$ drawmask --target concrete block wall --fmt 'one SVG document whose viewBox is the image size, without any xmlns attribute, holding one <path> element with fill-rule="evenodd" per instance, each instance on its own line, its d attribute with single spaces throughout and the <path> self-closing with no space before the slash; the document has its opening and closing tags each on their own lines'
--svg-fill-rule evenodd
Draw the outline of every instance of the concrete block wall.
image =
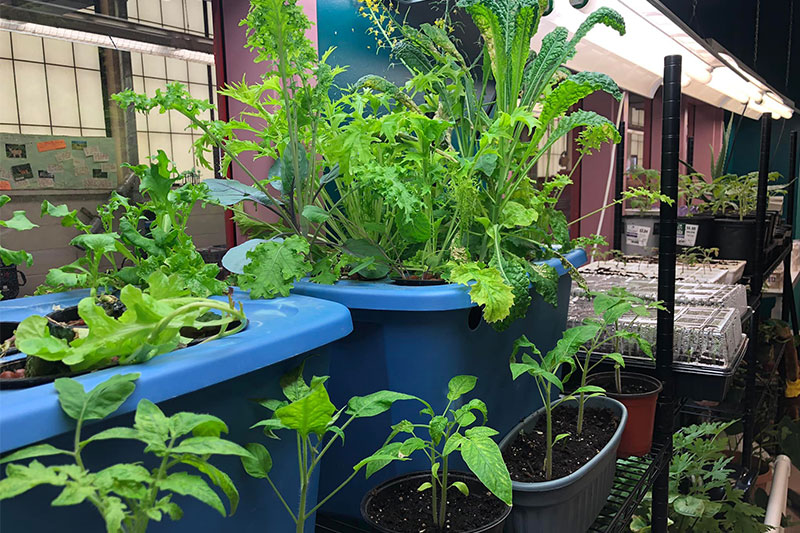
<svg viewBox="0 0 800 533">
<path fill-rule="evenodd" d="M 40 216 L 41 203 L 45 199 L 56 205 L 67 204 L 70 209 L 80 209 L 84 207 L 94 213 L 98 205 L 108 199 L 107 192 L 98 193 L 76 192 L 59 194 L 49 190 L 47 193 L 13 194 L 11 202 L 0 208 L 0 219 L 7 220 L 15 210 L 24 210 L 31 221 L 40 226 L 31 230 L 20 232 L 0 227 L 0 246 L 14 250 L 24 249 L 34 256 L 33 267 L 22 266 L 18 267 L 27 276 L 27 283 L 20 291 L 20 296 L 31 295 L 44 280 L 49 269 L 71 263 L 80 257 L 81 252 L 68 244 L 78 233 L 75 229 L 62 227 L 58 218 Z M 187 231 L 193 238 L 195 245 L 199 248 L 215 245 L 225 244 L 225 233 L 223 209 L 219 207 L 208 205 L 204 208 L 198 205 L 193 211 Z"/>
</svg>

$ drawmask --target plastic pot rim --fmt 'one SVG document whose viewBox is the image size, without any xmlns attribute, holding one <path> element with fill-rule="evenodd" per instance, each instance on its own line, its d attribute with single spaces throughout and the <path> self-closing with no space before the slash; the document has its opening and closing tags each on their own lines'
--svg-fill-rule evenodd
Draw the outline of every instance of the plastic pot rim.
<svg viewBox="0 0 800 533">
<path fill-rule="evenodd" d="M 587 406 L 596 407 L 591 404 L 601 403 L 597 407 L 616 409 L 620 415 L 620 421 L 615 432 L 603 448 L 593 457 L 576 471 L 566 476 L 548 481 L 540 482 L 521 482 L 512 480 L 512 487 L 513 491 L 532 493 L 542 493 L 559 490 L 578 481 L 594 469 L 605 457 L 609 453 L 617 447 L 620 441 L 628 419 L 627 408 L 619 401 L 606 396 L 587 398 Z M 515 426 L 501 441 L 499 445 L 502 452 L 526 424 L 544 414 L 544 408 L 540 408 Z M 572 403 L 577 403 L 577 399 L 568 401 Z"/>
<path fill-rule="evenodd" d="M 378 524 L 371 520 L 366 512 L 367 506 L 371 501 L 374 495 L 387 487 L 404 481 L 410 478 L 418 477 L 428 479 L 431 475 L 430 471 L 416 471 L 391 478 L 370 489 L 363 497 L 360 506 L 360 510 L 362 517 L 369 526 L 378 531 L 391 532 L 394 531 Z M 478 528 L 456 533 L 479 533 L 488 531 L 502 523 L 507 519 L 511 512 L 513 506 L 507 506 L 503 514 L 497 519 Z M 448 476 L 458 476 L 476 481 L 480 484 L 479 480 L 474 474 L 462 471 L 452 470 L 448 472 Z"/>
<path fill-rule="evenodd" d="M 652 391 L 637 393 L 619 393 L 612 391 L 606 391 L 606 395 L 614 400 L 618 398 L 623 400 L 644 398 L 656 396 L 663 390 L 663 384 L 657 379 L 651 376 L 645 374 L 632 372 L 621 372 L 622 379 L 631 378 L 646 382 L 655 387 Z M 614 372 L 600 372 L 589 376 L 587 381 L 602 381 L 608 378 L 614 381 Z"/>
</svg>

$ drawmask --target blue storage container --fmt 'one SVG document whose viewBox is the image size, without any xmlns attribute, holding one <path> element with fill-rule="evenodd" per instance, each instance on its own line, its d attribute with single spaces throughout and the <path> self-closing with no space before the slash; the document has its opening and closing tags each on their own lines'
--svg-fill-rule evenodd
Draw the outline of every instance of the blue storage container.
<svg viewBox="0 0 800 533">
<path fill-rule="evenodd" d="M 416 395 L 428 401 L 438 413 L 445 407 L 448 380 L 461 373 L 478 376 L 477 388 L 463 399 L 479 398 L 486 402 L 489 416 L 488 424 L 503 435 L 523 419 L 541 407 L 540 397 L 530 381 L 512 380 L 508 363 L 514 340 L 525 334 L 544 352 L 553 347 L 566 327 L 571 280 L 559 260 L 549 260 L 561 275 L 558 288 L 559 305 L 554 308 L 535 293 L 527 316 L 501 333 L 480 319 L 480 310 L 470 301 L 467 287 L 460 285 L 409 287 L 386 282 L 341 281 L 332 286 L 315 284 L 305 281 L 296 283 L 294 293 L 335 301 L 350 307 L 354 324 L 354 333 L 331 346 L 330 396 L 337 406 L 351 397 L 385 389 Z M 421 406 L 413 402 L 398 402 L 388 412 L 348 429 L 346 443 L 358 442 L 358 446 L 333 447 L 322 463 L 320 495 L 325 496 L 352 472 L 352 466 L 381 446 L 393 425 L 405 418 L 415 420 Z M 392 477 L 420 469 L 417 461 L 395 461 L 368 480 L 361 474 L 322 508 L 326 513 L 352 519 L 358 517 L 361 498 L 372 487 Z M 565 256 L 576 267 L 587 262 L 584 250 L 575 250 Z"/>
<path fill-rule="evenodd" d="M 352 329 L 350 314 L 344 306 L 331 302 L 300 296 L 269 300 L 250 300 L 246 293 L 237 291 L 233 298 L 242 301 L 249 320 L 248 328 L 238 334 L 159 356 L 144 364 L 103 370 L 76 378 L 88 390 L 116 373 L 141 372 L 133 394 L 112 418 L 85 426 L 84 438 L 107 427 L 132 425 L 136 404 L 144 398 L 154 401 L 168 416 L 182 410 L 213 414 L 228 423 L 230 433 L 225 437 L 238 443 L 261 442 L 270 450 L 275 464 L 271 476 L 292 506 L 300 501 L 295 438 L 267 441 L 261 431 L 248 429 L 255 422 L 269 416 L 269 412 L 250 400 L 257 398 L 282 398 L 278 382 L 281 376 L 307 357 L 306 374 L 327 375 L 330 351 L 326 345 L 348 334 Z M 190 532 L 235 532 L 294 531 L 294 524 L 266 481 L 248 477 L 236 457 L 216 457 L 211 462 L 230 475 L 240 494 L 241 500 L 235 516 L 225 518 L 211 508 L 188 497 L 176 496 L 175 500 L 185 511 L 180 521 L 151 522 L 149 531 Z M 0 391 L 0 451 L 6 452 L 41 441 L 71 450 L 74 424 L 60 409 L 53 384 L 28 389 Z M 49 503 L 61 490 L 40 486 L 17 498 L 3 501 L 0 510 L 0 528 L 4 533 L 91 532 L 105 530 L 100 516 L 88 503 L 70 507 L 50 507 Z M 0 303 L 0 315 L 4 321 L 18 321 L 31 314 L 43 314 L 52 310 L 54 305 L 65 307 L 76 304 L 86 291 L 28 298 Z M 145 445 L 128 441 L 110 440 L 89 444 L 85 453 L 89 469 L 100 469 L 117 462 L 134 462 L 146 457 L 142 452 Z M 59 464 L 60 458 L 43 458 L 42 463 Z M 311 506 L 316 502 L 316 483 L 310 492 Z M 314 531 L 312 519 L 305 530 Z"/>
</svg>

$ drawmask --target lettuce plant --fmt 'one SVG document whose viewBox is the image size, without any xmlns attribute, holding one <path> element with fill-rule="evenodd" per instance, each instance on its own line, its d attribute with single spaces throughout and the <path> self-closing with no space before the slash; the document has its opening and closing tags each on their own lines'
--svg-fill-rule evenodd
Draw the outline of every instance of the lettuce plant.
<svg viewBox="0 0 800 533">
<path fill-rule="evenodd" d="M 78 305 L 78 314 L 85 322 L 89 332 L 84 335 L 76 335 L 69 340 L 52 335 L 46 317 L 35 315 L 27 317 L 16 329 L 16 346 L 29 357 L 64 363 L 75 371 L 95 369 L 114 364 L 131 364 L 144 362 L 158 355 L 172 351 L 189 340 L 181 335 L 181 328 L 219 326 L 221 330 L 209 340 L 236 333 L 246 326 L 246 318 L 241 308 L 236 309 L 234 303 L 190 296 L 189 291 L 179 289 L 178 278 L 174 275 L 169 278 L 160 271 L 155 271 L 148 279 L 148 286 L 144 291 L 132 285 L 123 286 L 119 298 L 126 309 L 119 318 L 110 317 L 93 296 L 82 299 Z M 219 316 L 207 321 L 209 311 L 220 312 Z M 239 321 L 239 326 L 231 327 L 233 321 Z"/>
<path fill-rule="evenodd" d="M 120 374 L 111 377 L 86 393 L 80 382 L 67 378 L 54 381 L 60 405 L 65 414 L 76 422 L 73 449 L 60 449 L 48 444 L 33 445 L 3 457 L 0 463 L 8 463 L 5 476 L 0 482 L 0 500 L 10 499 L 43 484 L 62 488 L 60 494 L 51 502 L 51 506 L 68 506 L 89 502 L 103 518 L 107 533 L 144 533 L 151 520 L 160 521 L 165 517 L 175 520 L 181 519 L 182 511 L 174 495 L 189 496 L 206 504 L 225 516 L 226 509 L 218 493 L 208 485 L 217 486 L 228 499 L 231 515 L 235 512 L 239 499 L 238 491 L 228 475 L 208 462 L 215 455 L 250 456 L 249 452 L 240 446 L 219 436 L 229 430 L 223 421 L 211 415 L 181 412 L 168 417 L 152 402 L 142 398 L 137 407 L 133 427 L 113 427 L 84 438 L 83 427 L 86 422 L 103 419 L 113 414 L 134 391 L 139 374 Z M 109 439 L 124 439 L 138 441 L 145 445 L 145 451 L 157 457 L 157 468 L 147 469 L 140 461 L 114 464 L 97 472 L 87 469 L 84 460 L 87 445 Z M 67 456 L 72 460 L 65 464 L 46 466 L 37 459 L 48 456 Z M 176 467 L 184 467 L 182 471 L 171 472 Z M 20 461 L 34 459 L 26 465 Z"/>
<path fill-rule="evenodd" d="M 354 420 L 378 415 L 390 409 L 394 401 L 415 399 L 413 396 L 389 391 L 381 391 L 365 396 L 351 398 L 345 407 L 338 408 L 331 402 L 325 386 L 328 376 L 313 376 L 309 384 L 303 377 L 304 363 L 281 378 L 281 385 L 285 399 L 269 399 L 258 402 L 272 413 L 272 417 L 253 424 L 252 428 L 261 428 L 267 437 L 277 439 L 275 431 L 286 430 L 294 432 L 296 437 L 300 487 L 299 502 L 296 508 L 292 507 L 270 477 L 273 462 L 268 449 L 260 443 L 250 443 L 245 446 L 252 455 L 242 457 L 243 466 L 248 474 L 267 481 L 295 523 L 297 533 L 303 532 L 306 520 L 353 479 L 364 464 L 356 465 L 352 474 L 335 489 L 312 507 L 308 504 L 307 495 L 314 473 L 327 451 L 339 440 L 344 443 L 346 429 Z"/>
<path fill-rule="evenodd" d="M 178 171 L 160 149 L 149 165 L 128 166 L 140 179 L 140 191 L 147 200 L 138 204 L 116 193 L 112 193 L 110 201 L 97 207 L 101 232 L 95 234 L 94 227 L 79 220 L 76 210 L 71 210 L 64 204 L 57 206 L 43 200 L 41 214 L 61 219 L 61 226 L 74 228 L 81 233 L 69 243 L 83 249 L 86 254 L 73 263 L 49 270 L 44 284 L 37 289 L 38 293 L 89 287 L 95 294 L 98 288 L 119 288 L 127 284 L 143 286 L 150 275 L 157 270 L 174 277 L 173 282 L 200 297 L 222 294 L 227 288 L 227 284 L 216 279 L 220 269 L 215 265 L 205 263 L 186 231 L 190 215 L 196 203 L 207 201 L 206 185 L 187 183 L 175 188 L 176 183 L 190 173 Z M 116 254 L 121 255 L 128 266 L 118 266 Z M 147 232 L 140 231 L 143 225 L 147 226 Z"/>
<path fill-rule="evenodd" d="M 0 265 L 8 266 L 26 264 L 30 267 L 33 263 L 33 256 L 29 253 L 23 250 L 11 250 L 0 246 Z M 13 212 L 12 218 L 5 220 L 0 220 L 0 228 L 7 228 L 18 231 L 26 231 L 38 227 L 37 225 L 29 221 L 24 211 L 18 210 Z M 0 207 L 8 203 L 11 197 L 4 194 L 0 196 Z M 0 300 L 2 296 L 0 293 Z"/>
<path fill-rule="evenodd" d="M 437 414 L 428 403 L 420 399 L 425 407 L 420 413 L 431 418 L 425 423 L 414 423 L 406 419 L 393 426 L 392 434 L 383 447 L 356 465 L 356 469 L 366 465 L 367 478 L 393 460 L 408 460 L 412 453 L 422 450 L 430 461 L 430 481 L 419 486 L 418 491 L 430 491 L 433 525 L 438 528 L 445 525 L 447 517 L 447 494 L 450 489 L 455 489 L 468 496 L 470 491 L 465 483 L 449 479 L 449 461 L 451 454 L 458 452 L 466 465 L 487 489 L 508 505 L 512 505 L 512 488 L 510 476 L 498 446 L 492 438 L 499 432 L 486 426 L 487 410 L 483 401 L 474 398 L 467 402 L 459 402 L 462 396 L 473 390 L 477 380 L 476 376 L 463 375 L 452 378 L 448 383 L 447 404 L 441 414 Z M 410 435 L 402 441 L 391 441 L 398 435 Z M 482 422 L 478 424 L 475 412 L 482 414 Z M 459 407 L 453 408 L 455 403 L 462 403 Z"/>
</svg>

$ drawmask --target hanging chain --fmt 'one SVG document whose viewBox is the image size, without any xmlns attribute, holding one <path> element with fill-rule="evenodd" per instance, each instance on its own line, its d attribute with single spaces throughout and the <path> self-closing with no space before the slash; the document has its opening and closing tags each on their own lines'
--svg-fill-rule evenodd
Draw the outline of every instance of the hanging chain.
<svg viewBox="0 0 800 533">
<path fill-rule="evenodd" d="M 789 24 L 788 41 L 787 60 L 786 65 L 785 84 L 785 88 L 788 92 L 789 86 L 790 64 L 791 57 L 792 43 L 793 23 L 794 13 L 793 15 L 794 5 L 794 0 L 790 0 L 789 11 Z"/>
<path fill-rule="evenodd" d="M 759 34 L 760 14 L 761 0 L 758 0 L 756 6 L 755 29 L 754 47 L 753 68 L 755 69 L 757 65 L 758 47 Z"/>
</svg>

